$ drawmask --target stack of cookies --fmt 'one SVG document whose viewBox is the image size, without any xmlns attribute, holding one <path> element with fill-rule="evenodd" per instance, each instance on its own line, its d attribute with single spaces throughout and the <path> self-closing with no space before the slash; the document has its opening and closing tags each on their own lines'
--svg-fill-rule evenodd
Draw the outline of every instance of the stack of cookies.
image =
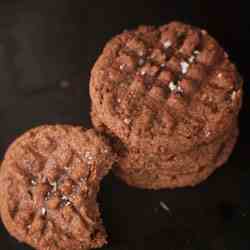
<svg viewBox="0 0 250 250">
<path fill-rule="evenodd" d="M 107 44 L 92 71 L 90 89 L 90 93 L 92 101 L 92 116 L 94 125 L 97 130 L 102 131 L 114 138 L 121 146 L 119 151 L 120 161 L 114 172 L 131 186 L 154 189 L 190 186 L 200 183 L 227 160 L 235 144 L 238 133 L 237 117 L 241 106 L 242 96 L 242 80 L 233 64 L 229 61 L 228 56 L 218 44 L 206 31 L 178 22 L 173 22 L 158 28 L 144 26 L 132 31 L 125 32 L 115 37 Z"/>
<path fill-rule="evenodd" d="M 115 37 L 107 44 L 92 70 L 90 86 L 90 94 L 92 102 L 92 118 L 95 129 L 87 129 L 66 125 L 42 126 L 28 131 L 14 142 L 7 151 L 0 170 L 0 212 L 2 220 L 11 235 L 39 250 L 90 249 L 100 247 L 106 243 L 106 233 L 102 223 L 96 199 L 101 180 L 113 166 L 113 172 L 128 184 L 139 188 L 154 189 L 194 186 L 204 180 L 228 159 L 236 142 L 238 134 L 238 115 L 242 101 L 242 80 L 234 65 L 229 61 L 228 56 L 215 40 L 203 30 L 178 22 L 173 22 L 158 28 L 144 26 L 132 31 L 127 31 Z"/>
</svg>

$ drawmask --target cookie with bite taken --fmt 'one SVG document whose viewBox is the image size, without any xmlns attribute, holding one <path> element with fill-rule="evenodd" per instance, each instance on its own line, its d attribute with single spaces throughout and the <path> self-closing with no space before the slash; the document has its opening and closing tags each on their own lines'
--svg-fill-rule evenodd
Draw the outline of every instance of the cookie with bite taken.
<svg viewBox="0 0 250 250">
<path fill-rule="evenodd" d="M 103 246 L 106 242 L 106 233 L 101 218 L 96 198 L 101 180 L 109 172 L 115 157 L 106 139 L 92 129 L 88 130 L 82 128 L 65 125 L 49 126 L 42 126 L 30 130 L 16 140 L 8 149 L 2 163 L 0 175 L 0 208 L 1 218 L 8 231 L 15 238 L 37 249 L 51 249 L 55 250 L 70 249 L 82 249 L 86 250 Z"/>
</svg>

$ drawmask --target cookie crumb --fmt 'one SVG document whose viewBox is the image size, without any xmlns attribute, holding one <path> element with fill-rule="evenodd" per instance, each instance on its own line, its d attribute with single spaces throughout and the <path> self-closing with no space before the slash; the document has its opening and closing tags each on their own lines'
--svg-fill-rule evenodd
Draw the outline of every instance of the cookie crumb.
<svg viewBox="0 0 250 250">
<path fill-rule="evenodd" d="M 160 205 L 162 208 L 162 209 L 166 211 L 170 214 L 171 214 L 171 210 L 170 209 L 166 204 L 165 202 L 161 201 L 160 200 Z"/>
<path fill-rule="evenodd" d="M 70 82 L 65 80 L 64 80 L 60 82 L 60 87 L 64 89 L 68 88 L 70 86 Z"/>
</svg>

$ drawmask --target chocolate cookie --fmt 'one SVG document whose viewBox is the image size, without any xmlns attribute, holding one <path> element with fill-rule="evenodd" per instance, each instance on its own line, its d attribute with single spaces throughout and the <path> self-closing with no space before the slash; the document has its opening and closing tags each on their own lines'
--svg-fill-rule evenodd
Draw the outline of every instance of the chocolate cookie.
<svg viewBox="0 0 250 250">
<path fill-rule="evenodd" d="M 125 32 L 117 36 L 108 42 L 93 68 L 91 76 L 90 92 L 92 103 L 92 119 L 95 127 L 115 137 L 122 142 L 130 155 L 130 151 L 135 149 L 139 151 L 142 158 L 149 154 L 153 154 L 157 158 L 168 158 L 174 155 L 185 155 L 200 147 L 223 139 L 225 133 L 232 134 L 231 129 L 237 118 L 242 102 L 242 80 L 235 66 L 230 61 L 227 54 L 211 36 L 204 30 L 178 22 L 172 22 L 158 28 L 143 26 L 135 30 Z M 120 165 L 124 177 L 128 164 L 121 158 Z M 165 160 L 156 164 L 160 170 L 164 168 Z M 149 161 L 143 163 L 141 167 L 146 168 L 153 163 Z M 172 186 L 168 181 L 166 187 Z M 177 163 L 176 169 L 180 168 Z M 130 178 L 131 173 L 127 172 Z M 197 182 L 193 181 L 189 185 Z"/>
<path fill-rule="evenodd" d="M 6 154 L 3 161 L 0 174 L 0 210 L 2 220 L 10 234 L 20 241 L 28 244 L 37 249 L 89 249 L 99 247 L 106 243 L 106 233 L 101 221 L 100 214 L 96 200 L 100 182 L 110 169 L 114 159 L 114 155 L 104 138 L 93 130 L 85 130 L 79 127 L 56 125 L 54 126 L 42 126 L 31 130 L 24 134 L 11 145 Z"/>
<path fill-rule="evenodd" d="M 231 153 L 236 142 L 238 134 L 238 130 L 236 127 L 231 134 L 227 135 L 222 139 L 220 139 L 206 145 L 202 145 L 188 152 L 182 153 L 176 155 L 174 154 L 167 158 L 162 154 L 151 154 L 147 152 L 139 151 L 139 149 L 130 149 L 127 154 L 121 158 L 120 165 L 114 169 L 115 174 L 124 180 L 129 185 L 141 188 L 155 189 L 168 188 L 174 188 L 186 186 L 194 186 L 205 180 L 210 175 L 227 160 Z"/>
</svg>

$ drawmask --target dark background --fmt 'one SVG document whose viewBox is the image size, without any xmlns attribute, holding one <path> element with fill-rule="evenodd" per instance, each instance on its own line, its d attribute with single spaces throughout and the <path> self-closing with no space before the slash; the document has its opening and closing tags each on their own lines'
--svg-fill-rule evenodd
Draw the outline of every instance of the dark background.
<svg viewBox="0 0 250 250">
<path fill-rule="evenodd" d="M 155 1 L 100 1 L 53 0 L 47 1 L 0 1 L 0 147 L 1 159 L 10 142 L 18 135 L 34 126 L 46 123 L 59 123 L 80 124 L 90 127 L 88 85 L 90 70 L 106 41 L 114 35 L 126 29 L 133 28 L 140 24 L 149 24 L 158 25 L 166 23 L 174 19 L 184 21 L 207 29 L 229 53 L 245 80 L 245 98 L 240 120 L 241 133 L 237 146 L 228 163 L 205 182 L 197 187 L 153 192 L 129 188 L 110 174 L 103 182 L 100 198 L 104 222 L 110 237 L 110 244 L 102 249 L 117 250 L 152 250 L 156 249 L 181 250 L 250 250 L 250 244 L 250 169 L 249 165 L 250 155 L 250 135 L 248 118 L 250 114 L 248 107 L 250 101 L 247 86 L 250 79 L 250 25 L 248 7 L 243 5 L 245 1 L 184 1 Z M 0 228 L 0 250 L 30 249 L 11 238 L 1 223 Z M 171 211 L 166 211 L 159 205 L 163 201 Z"/>
</svg>

